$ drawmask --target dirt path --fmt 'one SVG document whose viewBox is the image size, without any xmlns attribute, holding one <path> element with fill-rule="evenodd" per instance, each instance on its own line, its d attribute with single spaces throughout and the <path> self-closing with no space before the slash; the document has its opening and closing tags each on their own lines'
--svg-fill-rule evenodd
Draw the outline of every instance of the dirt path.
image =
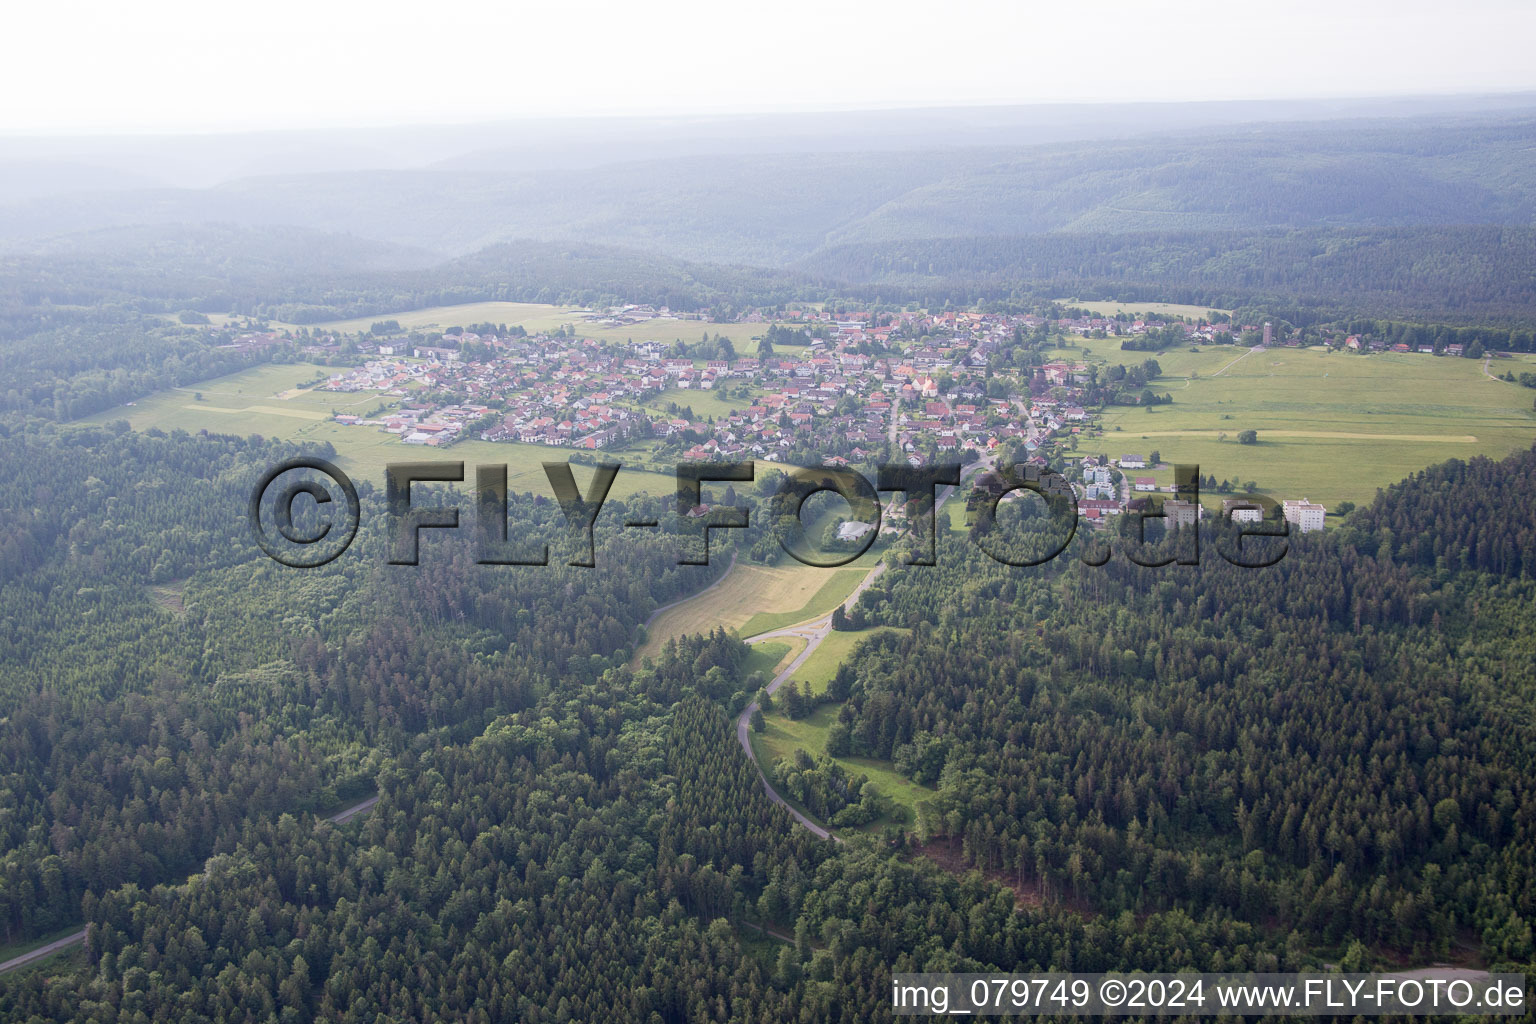
<svg viewBox="0 0 1536 1024">
<path fill-rule="evenodd" d="M 1249 356 L 1257 352 L 1264 351 L 1263 344 L 1251 347 L 1248 351 L 1237 357 L 1212 374 L 1213 377 L 1220 376 L 1233 366 Z"/>
</svg>

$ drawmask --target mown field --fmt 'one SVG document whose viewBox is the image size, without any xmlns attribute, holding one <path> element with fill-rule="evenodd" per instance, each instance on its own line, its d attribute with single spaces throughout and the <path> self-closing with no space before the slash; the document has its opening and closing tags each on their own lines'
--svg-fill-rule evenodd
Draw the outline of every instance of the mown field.
<svg viewBox="0 0 1536 1024">
<path fill-rule="evenodd" d="M 389 400 L 375 392 L 348 394 L 297 389 L 297 384 L 334 372 L 335 368 L 303 363 L 265 365 L 188 387 L 168 390 L 90 418 L 97 423 L 126 419 L 134 429 L 184 430 L 326 442 L 334 444 L 342 470 L 382 485 L 386 465 L 397 461 L 464 461 L 467 465 L 500 463 L 508 466 L 508 485 L 513 492 L 549 493 L 542 462 L 565 460 L 577 451 L 561 447 L 466 440 L 445 449 L 403 444 L 398 438 L 373 428 L 341 425 L 330 418 L 337 411 L 366 414 Z M 667 495 L 675 490 L 675 478 L 629 466 L 616 479 L 610 496 L 620 498 L 643 492 Z M 592 470 L 578 465 L 573 471 L 580 486 L 585 487 Z"/>
<path fill-rule="evenodd" d="M 718 586 L 661 613 L 650 626 L 647 641 L 638 652 L 639 656 L 655 655 L 667 638 L 709 631 L 719 626 L 747 636 L 814 618 L 827 613 L 849 595 L 868 570 L 861 568 L 821 569 L 790 561 L 785 565 L 767 566 L 738 561 Z"/>
<path fill-rule="evenodd" d="M 1536 437 L 1535 391 L 1489 378 L 1478 360 L 1411 354 L 1352 355 L 1317 349 L 1273 349 L 1255 352 L 1218 345 L 1193 353 L 1181 349 L 1155 355 L 1165 374 L 1154 387 L 1172 394 L 1174 404 L 1149 407 L 1109 406 L 1103 413 L 1103 436 L 1082 439 L 1078 452 L 1110 454 L 1159 452 L 1164 462 L 1198 463 L 1202 475 L 1259 483 L 1260 490 L 1280 498 L 1307 497 L 1331 506 L 1342 500 L 1369 501 L 1377 490 L 1433 463 L 1482 454 L 1498 458 L 1529 446 Z M 1240 445 L 1236 436 L 1249 428 L 1258 432 L 1258 444 Z M 1140 363 L 1146 353 L 1115 353 L 1116 363 Z M 1494 370 L 1527 368 L 1527 360 L 1500 360 Z"/>
</svg>

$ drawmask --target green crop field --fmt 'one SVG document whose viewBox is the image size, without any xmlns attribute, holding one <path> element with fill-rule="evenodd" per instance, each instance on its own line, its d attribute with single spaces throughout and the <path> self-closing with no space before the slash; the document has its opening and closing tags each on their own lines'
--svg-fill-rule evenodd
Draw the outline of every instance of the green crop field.
<svg viewBox="0 0 1536 1024">
<path fill-rule="evenodd" d="M 334 411 L 367 412 L 388 401 L 376 392 L 346 393 L 300 390 L 297 385 L 336 368 L 303 363 L 265 365 L 191 386 L 160 392 L 133 403 L 92 416 L 89 421 L 104 422 L 126 419 L 134 429 L 199 430 L 243 436 L 255 435 L 333 444 L 342 470 L 381 485 L 387 464 L 410 461 L 464 461 L 467 465 L 500 463 L 508 466 L 508 487 L 514 492 L 550 493 L 542 462 L 567 460 L 576 450 L 561 447 L 467 440 L 443 449 L 403 444 L 397 437 L 369 427 L 340 425 L 330 418 Z M 674 478 L 628 466 L 618 476 L 609 495 L 618 499 L 639 493 L 670 494 L 676 489 Z M 592 470 L 578 465 L 573 471 L 580 486 L 585 487 Z"/>
<path fill-rule="evenodd" d="M 1318 349 L 1276 349 L 1254 352 L 1222 347 L 1156 356 L 1166 375 L 1153 387 L 1170 391 L 1174 404 L 1150 407 L 1110 406 L 1103 411 L 1104 435 L 1084 442 L 1080 452 L 1160 454 L 1165 463 L 1196 463 L 1204 475 L 1258 483 L 1262 491 L 1277 497 L 1307 497 L 1330 506 L 1342 500 L 1367 501 L 1381 488 L 1429 465 L 1454 457 L 1503 456 L 1530 446 L 1536 435 L 1533 390 L 1487 378 L 1479 361 L 1414 354 L 1349 355 Z M 1240 445 L 1237 435 L 1248 428 L 1258 432 L 1258 444 Z M 1140 362 L 1141 353 L 1117 353 L 1117 362 Z"/>
</svg>

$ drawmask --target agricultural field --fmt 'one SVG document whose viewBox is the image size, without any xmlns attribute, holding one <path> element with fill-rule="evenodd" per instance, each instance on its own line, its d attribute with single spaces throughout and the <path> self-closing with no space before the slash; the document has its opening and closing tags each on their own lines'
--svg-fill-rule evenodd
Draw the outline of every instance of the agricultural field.
<svg viewBox="0 0 1536 1024">
<path fill-rule="evenodd" d="M 447 306 L 431 307 L 395 313 L 385 313 L 308 325 L 313 330 L 346 333 L 366 332 L 376 322 L 394 320 L 406 331 L 441 331 L 454 326 L 466 327 L 475 323 L 492 323 L 523 327 L 530 333 L 558 328 L 566 323 L 582 321 L 590 311 L 546 304 L 499 301 L 488 301 Z"/>
<path fill-rule="evenodd" d="M 849 595 L 868 570 L 855 568 L 825 569 L 802 565 L 792 560 L 781 566 L 766 566 L 739 561 L 718 585 L 663 612 L 650 626 L 646 644 L 638 651 L 639 656 L 655 655 L 667 638 L 709 631 L 719 626 L 747 636 L 824 615 Z"/>
<path fill-rule="evenodd" d="M 1056 300 L 1063 305 L 1089 310 L 1102 316 L 1113 316 L 1121 313 L 1136 314 L 1158 314 L 1168 316 L 1180 316 L 1193 319 L 1207 319 L 1210 312 L 1229 314 L 1231 310 L 1215 309 L 1211 307 L 1161 302 L 1132 302 L 1088 301 L 1066 298 Z"/>
<path fill-rule="evenodd" d="M 371 428 L 340 425 L 330 418 L 337 410 L 363 414 L 390 400 L 374 392 L 344 394 L 300 388 L 299 384 L 336 369 L 307 363 L 265 365 L 184 388 L 171 389 L 91 417 L 87 422 L 108 422 L 125 418 L 136 431 L 153 428 L 249 435 L 331 443 L 337 451 L 339 466 L 350 474 L 382 484 L 385 466 L 396 461 L 462 461 L 466 463 L 501 463 L 508 466 L 508 486 L 514 492 L 549 493 L 542 462 L 567 460 L 576 450 L 561 447 L 467 440 L 444 449 L 403 445 L 396 437 Z M 668 494 L 676 490 L 674 477 L 627 466 L 618 476 L 609 495 L 618 499 L 639 493 Z M 585 487 L 592 470 L 578 466 L 573 470 L 579 486 Z"/>
<path fill-rule="evenodd" d="M 1176 351 L 1155 355 L 1166 374 L 1153 386 L 1166 385 L 1174 404 L 1150 407 L 1110 406 L 1103 411 L 1103 436 L 1082 441 L 1079 453 L 1159 452 L 1164 463 L 1196 463 L 1202 475 L 1257 482 L 1261 491 L 1277 498 L 1306 497 L 1330 506 L 1342 500 L 1367 501 L 1380 489 L 1434 463 L 1482 454 L 1497 458 L 1530 446 L 1536 435 L 1532 390 L 1487 377 L 1480 361 L 1418 354 L 1349 355 L 1317 348 L 1250 351 L 1222 346 L 1191 353 Z M 1258 432 L 1258 444 L 1240 445 L 1236 435 L 1249 428 Z M 1139 361 L 1143 353 L 1116 353 L 1118 362 Z M 1502 368 L 1519 370 L 1524 361 L 1500 361 Z M 1208 505 L 1220 499 L 1202 495 Z"/>
<path fill-rule="evenodd" d="M 730 339 L 739 356 L 755 356 L 757 339 L 767 332 L 768 323 L 716 323 L 694 320 L 659 319 L 617 326 L 607 326 L 588 321 L 591 311 L 547 304 L 492 301 L 425 308 L 393 313 L 385 313 L 308 325 L 313 330 L 347 333 L 366 332 L 376 322 L 394 320 L 406 331 L 439 332 L 448 328 L 486 322 L 522 327 L 530 333 L 553 330 L 571 323 L 580 336 L 609 341 L 655 341 L 669 344 L 677 340 L 696 343 L 706 332 L 711 336 L 723 335 Z"/>
</svg>

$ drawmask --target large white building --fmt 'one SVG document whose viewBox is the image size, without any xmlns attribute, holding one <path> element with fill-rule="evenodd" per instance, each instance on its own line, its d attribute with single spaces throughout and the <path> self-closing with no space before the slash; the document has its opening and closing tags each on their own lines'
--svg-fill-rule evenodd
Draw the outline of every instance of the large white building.
<svg viewBox="0 0 1536 1024">
<path fill-rule="evenodd" d="M 1232 521 L 1237 522 L 1257 523 L 1262 521 L 1263 516 L 1262 507 L 1255 503 L 1243 501 L 1242 499 L 1223 499 L 1223 511 Z"/>
<path fill-rule="evenodd" d="M 1298 500 L 1287 500 L 1282 503 L 1285 520 L 1304 533 L 1323 529 L 1326 510 L 1324 506 L 1310 502 L 1305 498 Z"/>
</svg>

